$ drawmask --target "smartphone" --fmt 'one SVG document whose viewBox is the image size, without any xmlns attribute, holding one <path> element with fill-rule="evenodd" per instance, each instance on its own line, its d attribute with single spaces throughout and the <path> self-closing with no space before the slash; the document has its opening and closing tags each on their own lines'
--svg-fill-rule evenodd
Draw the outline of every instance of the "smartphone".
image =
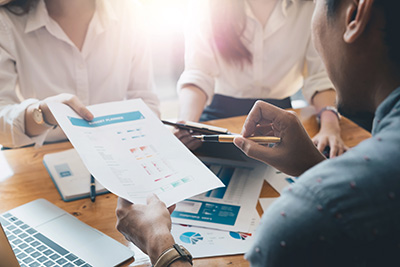
<svg viewBox="0 0 400 267">
<path fill-rule="evenodd" d="M 163 120 L 162 119 L 162 123 L 181 129 L 190 130 L 188 131 L 195 132 L 205 134 L 231 134 L 227 129 L 219 127 L 193 122 L 188 121 L 184 123 L 179 123 Z"/>
</svg>

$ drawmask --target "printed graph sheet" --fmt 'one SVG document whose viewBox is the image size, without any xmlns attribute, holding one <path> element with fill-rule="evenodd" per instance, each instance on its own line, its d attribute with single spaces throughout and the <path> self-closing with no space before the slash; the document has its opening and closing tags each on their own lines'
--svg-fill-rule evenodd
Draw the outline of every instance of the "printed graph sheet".
<svg viewBox="0 0 400 267">
<path fill-rule="evenodd" d="M 173 224 L 171 232 L 176 242 L 187 248 L 191 253 L 194 258 L 210 257 L 228 255 L 243 254 L 250 250 L 253 243 L 254 236 L 253 232 L 259 224 L 260 218 L 256 210 L 253 210 L 253 216 L 251 220 L 252 233 L 247 233 L 231 231 L 225 231 L 186 225 Z"/>
<path fill-rule="evenodd" d="M 87 108 L 96 116 L 92 121 L 88 122 L 81 118 L 70 108 L 64 104 L 52 103 L 49 106 L 53 114 L 82 159 L 88 170 L 102 185 L 115 194 L 134 203 L 146 203 L 146 198 L 149 194 L 154 193 L 169 206 L 184 199 L 218 187 L 224 186 L 216 176 L 173 135 L 144 103 L 141 99 L 131 100 L 94 105 Z"/>
</svg>

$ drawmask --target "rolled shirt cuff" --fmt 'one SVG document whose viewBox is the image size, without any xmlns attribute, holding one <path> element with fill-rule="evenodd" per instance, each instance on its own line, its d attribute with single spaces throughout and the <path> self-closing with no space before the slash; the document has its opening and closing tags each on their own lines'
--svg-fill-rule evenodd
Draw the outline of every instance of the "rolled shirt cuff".
<svg viewBox="0 0 400 267">
<path fill-rule="evenodd" d="M 214 92 L 215 83 L 214 79 L 215 78 L 210 75 L 204 73 L 204 72 L 197 70 L 185 70 L 180 77 L 177 84 L 177 89 L 178 93 L 185 85 L 192 84 L 198 87 L 202 90 L 203 90 L 207 97 L 207 100 L 206 105 L 209 105 L 211 103 Z"/>
</svg>

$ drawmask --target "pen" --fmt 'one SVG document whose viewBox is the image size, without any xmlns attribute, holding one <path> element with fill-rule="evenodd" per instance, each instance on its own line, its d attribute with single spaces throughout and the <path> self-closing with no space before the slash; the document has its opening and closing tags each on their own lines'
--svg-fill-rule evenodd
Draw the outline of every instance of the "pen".
<svg viewBox="0 0 400 267">
<path fill-rule="evenodd" d="M 232 143 L 236 135 L 195 135 L 191 137 L 193 137 L 199 139 L 203 142 L 211 142 L 228 143 Z M 260 144 L 262 144 L 277 143 L 281 141 L 281 138 L 277 137 L 267 136 L 255 136 L 253 137 L 247 137 L 247 139 L 251 140 Z"/>
<path fill-rule="evenodd" d="M 92 202 L 95 202 L 96 194 L 96 190 L 95 179 L 93 175 L 91 175 L 90 184 L 90 197 Z"/>
</svg>

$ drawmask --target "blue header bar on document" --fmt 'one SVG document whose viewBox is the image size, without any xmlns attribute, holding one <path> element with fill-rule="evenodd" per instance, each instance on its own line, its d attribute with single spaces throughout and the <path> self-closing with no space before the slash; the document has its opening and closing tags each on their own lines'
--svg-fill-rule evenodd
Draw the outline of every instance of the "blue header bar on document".
<svg viewBox="0 0 400 267">
<path fill-rule="evenodd" d="M 121 123 L 131 121 L 141 120 L 145 118 L 143 115 L 140 111 L 135 111 L 133 112 L 123 113 L 104 116 L 94 118 L 92 121 L 87 121 L 83 119 L 79 118 L 73 117 L 68 116 L 68 118 L 72 124 L 72 125 L 76 126 L 85 127 L 98 127 L 117 123 Z"/>
</svg>

